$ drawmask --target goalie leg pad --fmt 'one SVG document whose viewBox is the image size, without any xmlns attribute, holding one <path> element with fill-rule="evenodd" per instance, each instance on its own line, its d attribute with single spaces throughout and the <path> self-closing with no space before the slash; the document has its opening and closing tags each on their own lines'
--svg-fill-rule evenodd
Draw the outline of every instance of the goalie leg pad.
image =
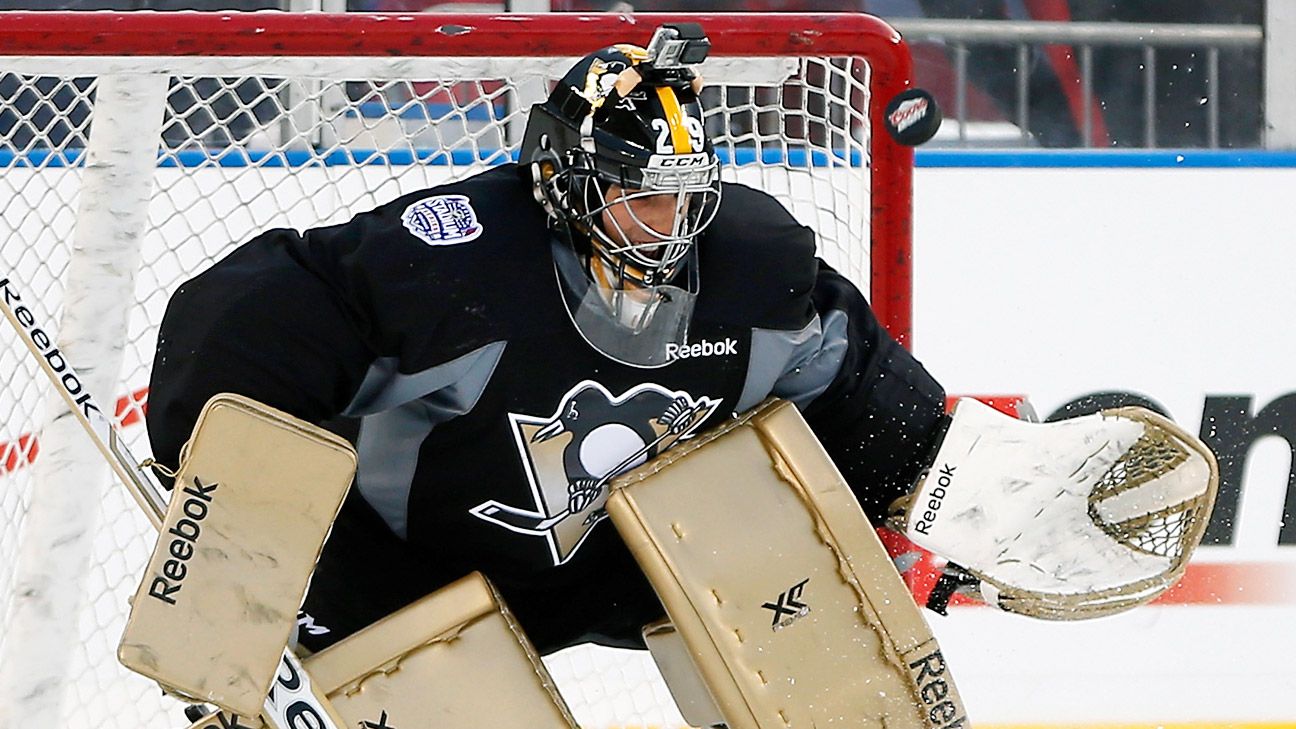
<svg viewBox="0 0 1296 729">
<path fill-rule="evenodd" d="M 658 593 L 716 707 L 732 729 L 769 729 L 839 725 L 917 729 L 944 729 L 966 725 L 966 713 L 933 635 L 846 483 L 791 403 L 772 402 L 617 479 L 607 505 L 613 522 Z"/>
<path fill-rule="evenodd" d="M 129 619 L 118 649 L 119 660 L 127 667 L 153 679 L 174 692 L 225 708 L 237 714 L 256 716 L 261 710 L 296 622 L 297 613 L 326 536 L 352 480 L 356 464 L 354 451 L 344 439 L 245 397 L 224 394 L 213 397 L 202 410 L 185 450 L 160 536 L 133 601 Z"/>
<path fill-rule="evenodd" d="M 364 721 L 375 723 L 385 711 L 388 725 L 402 729 L 453 727 L 468 729 L 576 729 L 576 723 L 535 650 L 493 587 L 478 573 L 473 573 L 305 660 L 306 667 L 325 688 L 332 703 L 351 726 L 367 726 Z"/>
<path fill-rule="evenodd" d="M 472 573 L 302 661 L 307 673 L 349 727 L 391 727 L 397 729 L 577 729 L 577 724 L 536 652 L 490 583 L 480 573 Z M 217 729 L 236 726 L 261 729 L 262 721 L 224 716 L 197 721 L 189 729 Z"/>
</svg>

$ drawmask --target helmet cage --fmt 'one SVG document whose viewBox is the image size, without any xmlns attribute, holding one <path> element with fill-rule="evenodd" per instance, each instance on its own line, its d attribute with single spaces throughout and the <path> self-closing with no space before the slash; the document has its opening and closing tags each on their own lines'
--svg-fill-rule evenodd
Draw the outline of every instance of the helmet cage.
<svg viewBox="0 0 1296 729">
<path fill-rule="evenodd" d="M 593 251 L 616 271 L 621 280 L 649 286 L 669 281 L 675 276 L 698 236 L 711 222 L 717 212 L 720 195 L 718 162 L 713 155 L 698 154 L 689 168 L 653 166 L 642 167 L 613 163 L 583 151 L 572 156 L 585 158 L 569 166 L 574 222 L 591 237 Z M 670 197 L 673 210 L 670 230 L 658 230 L 640 217 L 634 202 L 657 197 Z M 625 230 L 610 210 L 621 205 L 626 217 L 637 230 Z M 616 185 L 623 191 L 617 198 L 608 199 L 609 185 Z"/>
</svg>

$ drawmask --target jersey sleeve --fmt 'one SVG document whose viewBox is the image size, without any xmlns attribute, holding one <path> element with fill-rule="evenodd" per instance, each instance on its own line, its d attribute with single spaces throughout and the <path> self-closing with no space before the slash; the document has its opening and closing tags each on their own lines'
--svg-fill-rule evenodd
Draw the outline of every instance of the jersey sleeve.
<svg viewBox="0 0 1296 729">
<path fill-rule="evenodd" d="M 751 352 L 744 388 L 735 408 L 740 412 L 755 406 L 768 395 L 794 401 L 844 475 L 870 519 L 880 523 L 891 500 L 906 493 L 926 464 L 944 423 L 944 391 L 909 351 L 899 346 L 879 323 L 866 300 L 854 284 L 815 256 L 816 236 L 811 229 L 800 224 L 782 204 L 767 193 L 737 184 L 725 184 L 722 206 L 703 245 L 712 247 L 714 266 L 702 269 L 702 291 L 759 292 L 759 296 L 734 296 L 724 314 L 729 321 L 741 321 L 752 327 Z"/>
<path fill-rule="evenodd" d="M 213 395 L 223 392 L 240 393 L 311 422 L 320 423 L 340 413 L 360 384 L 373 355 L 353 315 L 326 284 L 296 261 L 290 251 L 302 240 L 293 230 L 275 229 L 259 235 L 181 287 L 171 298 L 162 322 L 150 385 L 147 425 L 155 459 L 173 468 L 203 405 Z"/>
<path fill-rule="evenodd" d="M 944 425 L 944 390 L 912 354 L 899 345 L 880 324 L 863 296 L 851 282 L 821 261 L 811 297 L 817 315 L 804 331 L 798 354 L 775 385 L 774 394 L 798 402 L 805 418 L 851 486 L 867 516 L 880 524 L 891 501 L 907 493 L 929 460 Z"/>
</svg>

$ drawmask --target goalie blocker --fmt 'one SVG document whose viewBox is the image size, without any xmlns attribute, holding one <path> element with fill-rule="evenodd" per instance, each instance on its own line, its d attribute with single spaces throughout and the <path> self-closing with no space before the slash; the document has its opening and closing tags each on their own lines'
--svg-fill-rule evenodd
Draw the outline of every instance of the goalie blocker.
<svg viewBox="0 0 1296 729">
<path fill-rule="evenodd" d="M 500 729 L 575 729 L 575 723 L 533 647 L 486 578 L 474 572 L 301 662 L 286 649 L 309 578 L 354 473 L 355 453 L 344 439 L 245 397 L 221 393 L 207 403 L 182 454 L 174 492 L 154 553 L 132 603 L 131 615 L 119 649 L 121 662 L 183 698 L 214 704 L 225 711 L 203 718 L 193 726 L 214 728 L 387 726 L 409 728 L 446 726 Z"/>
<path fill-rule="evenodd" d="M 1218 485 L 1218 466 L 1213 455 L 1202 442 L 1163 417 L 1143 408 L 1122 408 L 1053 423 L 1039 424 L 1022 422 L 969 398 L 958 403 L 930 469 L 912 493 L 894 504 L 891 523 L 915 543 L 951 561 L 928 606 L 941 612 L 954 588 L 973 593 L 992 606 L 1042 619 L 1073 620 L 1120 612 L 1155 598 L 1180 579 L 1207 526 Z"/>
<path fill-rule="evenodd" d="M 119 661 L 132 670 L 154 679 L 174 693 L 247 715 L 284 708 L 266 700 L 282 660 L 293 660 L 283 652 L 296 625 L 296 615 L 326 537 L 355 472 L 356 453 L 345 439 L 243 396 L 220 393 L 206 403 L 182 454 L 174 491 L 150 562 L 131 604 L 131 613 L 118 649 Z"/>
</svg>

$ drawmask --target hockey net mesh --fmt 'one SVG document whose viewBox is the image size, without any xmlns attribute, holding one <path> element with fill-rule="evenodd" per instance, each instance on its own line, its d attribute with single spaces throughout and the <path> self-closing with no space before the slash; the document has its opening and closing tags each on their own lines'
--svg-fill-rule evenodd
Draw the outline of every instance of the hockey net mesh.
<svg viewBox="0 0 1296 729">
<path fill-rule="evenodd" d="M 158 323 L 175 288 L 262 229 L 336 223 L 403 194 L 509 161 L 517 150 L 528 106 L 542 95 L 568 62 L 553 62 L 544 74 L 529 76 L 403 75 L 397 63 L 389 76 L 358 79 L 332 72 L 291 76 L 286 64 L 269 63 L 255 70 L 249 61 L 227 75 L 171 72 L 154 176 L 132 299 L 124 303 L 128 321 L 114 390 L 95 393 L 102 405 L 112 407 L 129 447 L 139 459 L 150 454 L 142 422 Z M 796 216 L 819 233 L 822 256 L 869 290 L 867 66 L 861 58 L 780 58 L 769 82 L 713 85 L 706 90 L 707 127 L 724 162 L 724 177 L 761 186 L 784 200 Z M 65 71 L 54 57 L 38 70 L 0 69 L 0 275 L 16 281 L 35 315 L 55 331 L 77 296 L 66 284 L 80 207 L 86 143 L 94 131 L 101 80 L 83 68 Z M 79 573 L 45 576 L 70 583 L 75 605 L 63 639 L 65 687 L 57 727 L 159 727 L 184 726 L 180 705 L 163 697 L 153 684 L 124 670 L 115 660 L 115 646 L 154 537 L 148 522 L 104 467 L 79 484 L 75 499 L 95 513 L 83 524 L 91 534 Z M 22 583 L 20 553 L 34 493 L 41 485 L 35 473 L 55 392 L 6 323 L 0 341 L 0 640 L 0 653 L 8 662 L 17 641 L 9 629 Z M 655 670 L 639 653 L 574 648 L 547 660 L 582 727 L 677 727 L 683 724 Z M 64 346 L 76 368 L 88 368 L 70 341 Z"/>
</svg>

